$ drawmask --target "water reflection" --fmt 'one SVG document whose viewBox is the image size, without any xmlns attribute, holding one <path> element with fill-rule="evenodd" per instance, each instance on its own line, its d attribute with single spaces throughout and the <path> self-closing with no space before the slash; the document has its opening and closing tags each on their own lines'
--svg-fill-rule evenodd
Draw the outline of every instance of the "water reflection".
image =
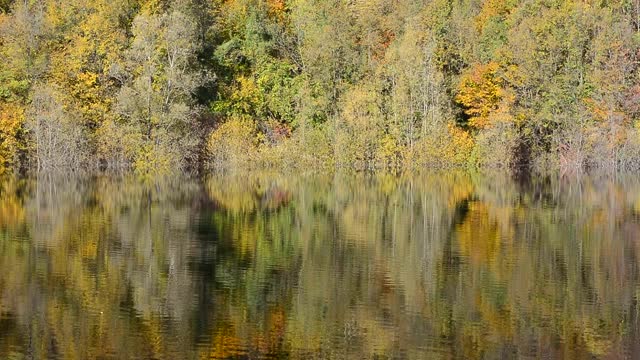
<svg viewBox="0 0 640 360">
<path fill-rule="evenodd" d="M 630 358 L 640 350 L 638 314 L 640 235 L 640 178 L 631 176 L 568 179 L 514 180 L 504 176 L 450 172 L 401 177 L 382 175 L 281 176 L 274 174 L 219 175 L 203 179 L 166 179 L 144 184 L 131 177 L 56 177 L 43 175 L 35 179 L 7 178 L 0 182 L 0 358 L 137 358 L 141 359 L 260 358 L 582 358 L 587 357 Z"/>
</svg>

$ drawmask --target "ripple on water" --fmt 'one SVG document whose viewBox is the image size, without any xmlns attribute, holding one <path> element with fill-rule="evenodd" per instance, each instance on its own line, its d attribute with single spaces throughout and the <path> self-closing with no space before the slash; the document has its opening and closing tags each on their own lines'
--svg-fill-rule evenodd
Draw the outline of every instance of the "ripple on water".
<svg viewBox="0 0 640 360">
<path fill-rule="evenodd" d="M 0 208 L 9 196 L 19 207 L 0 220 L 0 358 L 202 359 L 277 359 L 564 358 L 632 358 L 637 353 L 640 334 L 637 318 L 640 239 L 635 194 L 640 193 L 640 178 L 619 179 L 583 178 L 578 187 L 568 179 L 516 185 L 512 180 L 478 176 L 398 178 L 384 183 L 373 177 L 300 178 L 275 176 L 227 176 L 198 181 L 180 179 L 151 185 L 132 180 L 105 178 L 75 182 L 43 178 L 30 190 L 6 188 L 0 196 Z"/>
</svg>

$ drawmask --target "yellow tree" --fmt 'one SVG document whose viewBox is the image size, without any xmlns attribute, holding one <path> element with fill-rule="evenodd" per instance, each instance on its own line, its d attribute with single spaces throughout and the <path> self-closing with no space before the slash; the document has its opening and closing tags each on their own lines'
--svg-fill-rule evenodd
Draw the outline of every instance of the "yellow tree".
<svg viewBox="0 0 640 360">
<path fill-rule="evenodd" d="M 458 93 L 456 97 L 456 101 L 465 108 L 464 112 L 468 117 L 468 125 L 473 128 L 480 130 L 491 126 L 490 115 L 499 108 L 501 102 L 505 97 L 505 92 L 503 89 L 503 81 L 498 74 L 499 66 L 496 62 L 491 62 L 487 64 L 477 64 L 470 68 L 462 77 L 458 87 Z"/>
<path fill-rule="evenodd" d="M 9 168 L 15 164 L 17 155 L 20 148 L 19 134 L 21 133 L 22 126 L 24 122 L 24 110 L 21 106 L 10 103 L 8 104 L 0 104 L 0 174 L 4 173 Z"/>
<path fill-rule="evenodd" d="M 113 1 L 100 0 L 92 2 L 80 4 L 74 8 L 83 9 L 84 16 L 79 19 L 79 23 L 74 27 L 76 31 L 69 35 L 67 44 L 52 56 L 52 75 L 54 82 L 64 88 L 69 96 L 69 105 L 79 112 L 88 124 L 97 125 L 109 111 L 111 102 L 109 94 L 114 92 L 109 89 L 109 71 L 111 67 L 120 62 L 127 42 L 125 30 L 119 26 L 119 19 L 125 16 L 127 9 L 125 2 L 117 0 Z M 68 19 L 72 21 L 77 19 Z"/>
</svg>

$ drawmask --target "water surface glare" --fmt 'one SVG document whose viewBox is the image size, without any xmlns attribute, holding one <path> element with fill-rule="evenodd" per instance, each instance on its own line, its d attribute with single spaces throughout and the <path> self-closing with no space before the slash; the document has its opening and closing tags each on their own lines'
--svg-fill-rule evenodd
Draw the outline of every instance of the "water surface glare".
<svg viewBox="0 0 640 360">
<path fill-rule="evenodd" d="M 0 359 L 400 359 L 633 358 L 640 354 L 639 302 L 640 286 L 640 176 L 515 179 L 501 175 L 470 175 L 459 171 L 411 176 L 373 175 L 310 175 L 246 174 L 140 181 L 132 177 L 97 176 L 78 178 L 43 175 L 30 179 L 6 178 L 0 180 Z"/>
</svg>

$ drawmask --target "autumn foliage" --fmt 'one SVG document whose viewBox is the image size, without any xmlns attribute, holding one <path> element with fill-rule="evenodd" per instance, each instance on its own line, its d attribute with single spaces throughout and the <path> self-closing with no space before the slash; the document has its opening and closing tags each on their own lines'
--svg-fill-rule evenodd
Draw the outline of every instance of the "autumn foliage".
<svg viewBox="0 0 640 360">
<path fill-rule="evenodd" d="M 53 168 L 130 169 L 140 174 L 156 174 L 171 171 L 243 167 L 334 167 L 364 169 L 397 169 L 430 166 L 446 167 L 591 168 L 640 168 L 640 133 L 638 129 L 640 81 L 637 76 L 640 53 L 638 37 L 640 6 L 634 2 L 485 0 L 477 1 L 296 0 L 136 0 L 44 1 L 4 1 L 0 7 L 0 103 L 2 115 L 0 154 L 3 169 Z M 46 108 L 36 103 L 46 93 Z"/>
<path fill-rule="evenodd" d="M 468 70 L 461 78 L 459 87 L 459 91 L 455 100 L 465 108 L 464 112 L 468 117 L 468 125 L 473 128 L 478 129 L 484 129 L 491 126 L 490 115 L 497 110 L 500 103 L 503 97 L 504 90 L 502 88 L 503 83 L 498 74 L 499 66 L 496 62 L 492 62 L 485 65 L 475 65 Z"/>
<path fill-rule="evenodd" d="M 16 163 L 21 144 L 20 135 L 24 121 L 24 109 L 14 104 L 7 104 L 0 107 L 0 174 L 6 171 L 7 168 L 11 168 Z"/>
</svg>

